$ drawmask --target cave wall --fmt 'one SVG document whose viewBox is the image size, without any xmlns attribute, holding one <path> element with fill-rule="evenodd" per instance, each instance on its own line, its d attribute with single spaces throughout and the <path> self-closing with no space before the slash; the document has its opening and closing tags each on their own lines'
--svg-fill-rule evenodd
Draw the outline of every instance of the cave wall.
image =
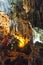
<svg viewBox="0 0 43 65">
<path fill-rule="evenodd" d="M 29 21 L 30 21 L 33 27 L 38 27 L 43 29 L 43 0 L 24 0 L 24 2 L 25 2 L 29 5 L 28 8 L 30 6 L 31 7 L 30 11 L 26 13 Z M 17 5 L 19 2 L 19 0 L 18 1 Z M 19 6 L 20 8 L 21 3 Z M 21 0 L 21 1 L 22 1 L 23 0 Z M 22 10 L 22 7 L 21 8 Z"/>
</svg>

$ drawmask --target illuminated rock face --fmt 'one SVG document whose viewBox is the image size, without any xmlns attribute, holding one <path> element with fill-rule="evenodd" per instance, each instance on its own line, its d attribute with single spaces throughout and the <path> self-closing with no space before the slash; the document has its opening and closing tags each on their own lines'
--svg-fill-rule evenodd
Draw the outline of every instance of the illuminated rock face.
<svg viewBox="0 0 43 65">
<path fill-rule="evenodd" d="M 27 44 L 28 46 L 28 42 L 30 44 L 31 43 L 30 40 L 32 40 L 32 32 L 29 22 L 26 20 L 24 20 L 20 17 L 19 17 L 17 22 L 18 26 L 18 28 L 17 26 L 18 31 L 16 30 L 15 32 L 17 33 L 13 36 L 20 41 L 18 46 L 21 48 L 24 48 Z"/>
<path fill-rule="evenodd" d="M 6 34 L 8 34 L 10 31 L 10 24 L 9 19 L 7 15 L 3 13 L 0 13 L 0 32 Z"/>
<path fill-rule="evenodd" d="M 31 8 L 29 4 L 30 0 L 23 0 L 23 8 L 25 9 L 26 13 L 30 11 Z"/>
<path fill-rule="evenodd" d="M 24 20 L 21 18 L 19 18 L 18 23 L 18 31 L 25 37 L 30 38 L 32 35 L 32 31 L 30 26 L 29 21 L 25 20 Z"/>
</svg>

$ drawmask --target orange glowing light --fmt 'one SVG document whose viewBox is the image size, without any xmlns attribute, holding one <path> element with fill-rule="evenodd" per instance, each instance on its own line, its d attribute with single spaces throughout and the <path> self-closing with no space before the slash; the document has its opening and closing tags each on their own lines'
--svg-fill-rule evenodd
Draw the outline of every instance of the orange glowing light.
<svg viewBox="0 0 43 65">
<path fill-rule="evenodd" d="M 19 40 L 19 44 L 17 45 L 21 48 L 24 48 L 28 43 L 30 40 L 31 39 L 25 38 L 20 34 L 19 35 L 15 35 L 13 36 Z"/>
</svg>

